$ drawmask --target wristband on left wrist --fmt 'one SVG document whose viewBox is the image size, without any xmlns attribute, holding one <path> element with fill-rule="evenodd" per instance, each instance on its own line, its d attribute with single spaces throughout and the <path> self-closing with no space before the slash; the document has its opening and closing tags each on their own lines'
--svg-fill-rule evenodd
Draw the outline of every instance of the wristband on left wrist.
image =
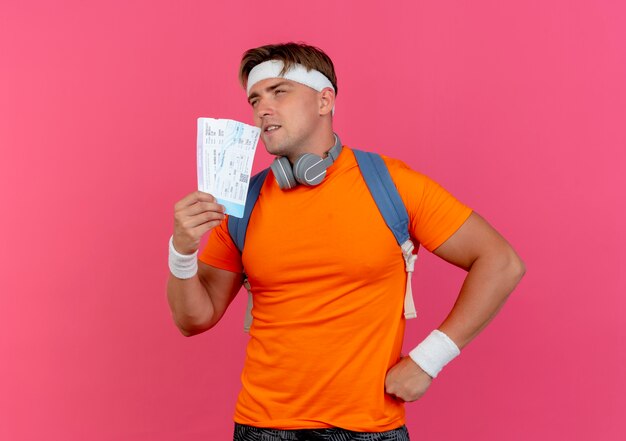
<svg viewBox="0 0 626 441">
<path fill-rule="evenodd" d="M 436 378 L 445 365 L 460 354 L 460 350 L 456 344 L 444 333 L 436 329 L 432 333 L 408 354 L 414 362 L 432 378 Z"/>
</svg>

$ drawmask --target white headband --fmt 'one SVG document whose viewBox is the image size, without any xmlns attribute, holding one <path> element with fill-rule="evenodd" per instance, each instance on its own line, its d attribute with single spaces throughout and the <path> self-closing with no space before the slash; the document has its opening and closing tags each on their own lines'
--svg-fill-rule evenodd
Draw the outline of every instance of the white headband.
<svg viewBox="0 0 626 441">
<path fill-rule="evenodd" d="M 278 60 L 268 60 L 257 65 L 251 70 L 248 76 L 247 89 L 247 94 L 250 95 L 250 90 L 257 82 L 271 78 L 283 78 L 294 81 L 312 88 L 320 92 L 326 88 L 331 88 L 336 91 L 329 79 L 320 72 L 314 69 L 308 70 L 302 64 L 294 64 L 284 75 L 280 75 L 284 65 L 282 61 Z"/>
</svg>

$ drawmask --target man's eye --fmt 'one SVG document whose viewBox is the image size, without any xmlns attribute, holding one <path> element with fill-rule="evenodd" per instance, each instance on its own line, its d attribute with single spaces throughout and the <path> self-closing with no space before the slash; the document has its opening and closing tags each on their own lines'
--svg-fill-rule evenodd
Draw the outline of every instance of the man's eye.
<svg viewBox="0 0 626 441">
<path fill-rule="evenodd" d="M 255 107 L 258 102 L 258 100 L 252 100 L 251 102 L 250 100 L 250 105 L 253 107 Z"/>
<path fill-rule="evenodd" d="M 276 93 L 277 94 L 281 93 L 285 92 L 285 91 L 281 89 L 278 89 L 275 91 Z"/>
</svg>

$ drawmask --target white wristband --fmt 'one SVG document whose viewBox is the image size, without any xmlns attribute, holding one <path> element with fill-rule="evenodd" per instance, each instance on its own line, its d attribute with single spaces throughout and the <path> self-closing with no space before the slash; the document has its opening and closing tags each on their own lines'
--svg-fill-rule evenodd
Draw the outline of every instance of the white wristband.
<svg viewBox="0 0 626 441">
<path fill-rule="evenodd" d="M 435 378 L 445 365 L 461 353 L 456 344 L 444 333 L 438 330 L 433 330 L 431 334 L 409 353 L 410 358 L 417 363 L 430 377 Z"/>
<path fill-rule="evenodd" d="M 185 255 L 181 254 L 174 248 L 173 241 L 173 235 L 169 242 L 169 257 L 168 262 L 171 273 L 176 277 L 180 279 L 188 279 L 196 275 L 198 270 L 197 257 L 198 251 L 196 250 L 193 254 Z"/>
</svg>

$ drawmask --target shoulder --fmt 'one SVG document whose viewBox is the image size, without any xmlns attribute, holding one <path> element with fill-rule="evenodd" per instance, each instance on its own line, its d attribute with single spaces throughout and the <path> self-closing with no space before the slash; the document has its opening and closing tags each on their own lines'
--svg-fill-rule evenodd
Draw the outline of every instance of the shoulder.
<svg viewBox="0 0 626 441">
<path fill-rule="evenodd" d="M 410 167 L 407 163 L 402 160 L 395 158 L 390 157 L 383 154 L 379 154 L 384 161 L 390 172 L 390 173 L 401 174 L 409 174 L 414 175 L 420 177 L 424 177 L 426 176 Z"/>
<path fill-rule="evenodd" d="M 411 205 L 407 199 L 419 199 L 425 190 L 430 186 L 438 184 L 424 174 L 413 169 L 404 161 L 399 159 L 393 158 L 375 151 L 359 150 L 362 153 L 378 155 L 383 161 L 390 176 L 406 205 Z M 350 151 L 350 159 L 356 164 L 356 157 L 359 151 L 353 148 L 348 150 Z"/>
<path fill-rule="evenodd" d="M 410 216 L 422 222 L 431 218 L 436 218 L 445 223 L 450 218 L 466 219 L 471 210 L 459 201 L 439 183 L 425 174 L 413 169 L 403 161 L 381 155 L 404 203 Z M 445 221 L 437 216 L 445 216 Z"/>
<path fill-rule="evenodd" d="M 380 154 L 381 157 L 385 163 L 389 172 L 401 195 L 405 192 L 409 192 L 414 197 L 423 193 L 427 187 L 438 184 L 428 176 L 410 167 L 405 161 Z"/>
</svg>

